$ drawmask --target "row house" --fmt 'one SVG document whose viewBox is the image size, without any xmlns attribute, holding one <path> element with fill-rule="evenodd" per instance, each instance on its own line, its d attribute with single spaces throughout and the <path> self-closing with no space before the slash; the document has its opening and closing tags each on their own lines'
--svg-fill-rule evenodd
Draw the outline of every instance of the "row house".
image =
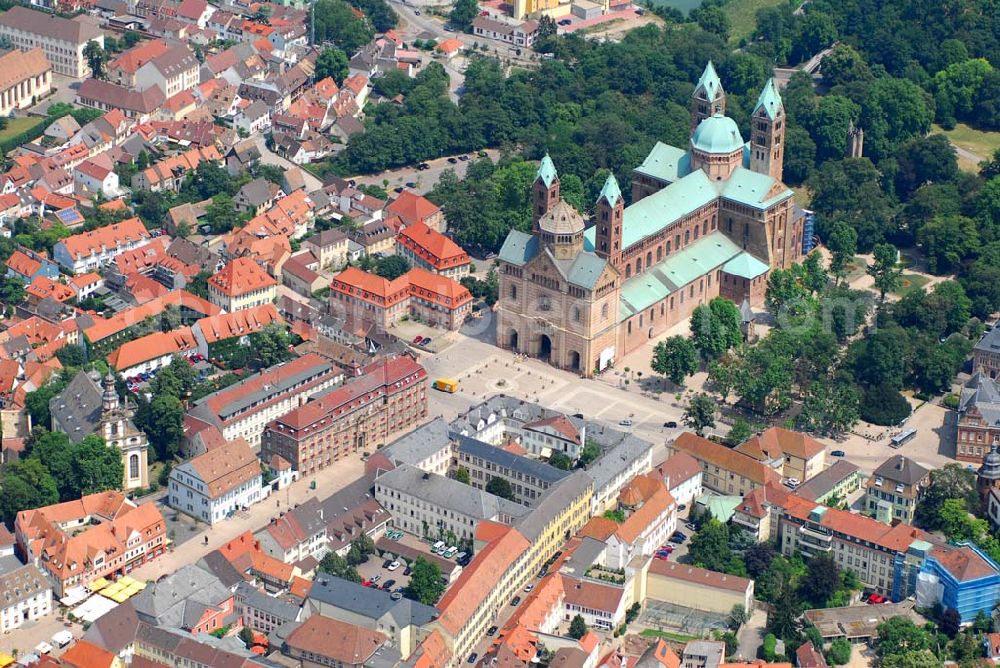
<svg viewBox="0 0 1000 668">
<path fill-rule="evenodd" d="M 133 190 L 149 190 L 153 192 L 168 191 L 177 192 L 190 173 L 194 171 L 202 161 L 209 161 L 221 165 L 222 157 L 217 148 L 212 145 L 201 148 L 195 148 L 180 154 L 163 159 L 142 171 L 132 176 L 132 186 Z"/>
<path fill-rule="evenodd" d="M 118 255 L 148 244 L 152 238 L 145 226 L 138 218 L 131 218 L 126 220 L 72 236 L 57 242 L 53 250 L 53 258 L 63 267 L 72 274 L 82 274 L 95 271 L 113 261 Z"/>
</svg>

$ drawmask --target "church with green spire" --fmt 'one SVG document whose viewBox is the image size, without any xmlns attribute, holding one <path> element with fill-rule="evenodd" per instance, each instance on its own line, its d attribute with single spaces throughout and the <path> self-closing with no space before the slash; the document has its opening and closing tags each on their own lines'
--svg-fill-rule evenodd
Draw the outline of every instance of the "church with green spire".
<svg viewBox="0 0 1000 668">
<path fill-rule="evenodd" d="M 499 285 L 496 344 L 590 377 L 689 317 L 696 306 L 719 296 L 755 307 L 762 305 L 770 269 L 787 267 L 802 258 L 803 212 L 794 205 L 792 191 L 781 181 L 786 122 L 781 96 L 773 80 L 767 81 L 752 112 L 750 139 L 745 141 L 735 120 L 725 115 L 726 93 L 712 63 L 708 63 L 692 94 L 690 142 L 684 149 L 657 142 L 641 165 L 634 169 L 628 203 L 615 176 L 609 176 L 600 192 L 592 220 L 588 221 L 560 196 L 558 170 L 550 157 L 545 154 L 532 187 L 532 233 L 510 230 L 498 256 Z"/>
</svg>

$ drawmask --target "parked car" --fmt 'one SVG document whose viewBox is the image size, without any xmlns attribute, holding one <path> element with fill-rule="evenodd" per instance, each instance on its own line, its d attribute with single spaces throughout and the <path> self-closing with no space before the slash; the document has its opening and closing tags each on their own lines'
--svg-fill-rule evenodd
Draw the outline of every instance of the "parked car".
<svg viewBox="0 0 1000 668">
<path fill-rule="evenodd" d="M 627 418 L 626 419 L 620 420 L 618 424 L 621 426 L 631 426 L 633 425 L 633 421 L 631 419 Z"/>
<path fill-rule="evenodd" d="M 698 530 L 697 529 L 697 525 L 696 525 L 692 522 L 685 522 L 684 527 L 693 532 Z M 680 533 L 682 532 L 677 532 Z"/>
<path fill-rule="evenodd" d="M 785 480 L 785 485 L 791 489 L 796 489 L 800 485 L 800 481 L 796 478 L 792 477 Z"/>
<path fill-rule="evenodd" d="M 492 636 L 496 634 L 498 630 L 498 627 L 494 625 L 495 626 L 492 626 L 487 630 L 486 635 L 491 637 Z"/>
<path fill-rule="evenodd" d="M 887 598 L 877 593 L 873 593 L 868 596 L 867 601 L 868 604 L 881 604 L 887 602 Z"/>
<path fill-rule="evenodd" d="M 524 589 L 525 594 L 526 593 L 530 593 L 534 589 L 534 584 L 528 584 Z"/>
<path fill-rule="evenodd" d="M 571 25 L 572 21 L 568 19 L 564 19 L 559 21 L 558 20 L 558 25 L 563 26 Z"/>
<path fill-rule="evenodd" d="M 446 160 L 451 164 L 457 164 L 458 160 L 456 157 L 452 156 L 453 157 L 450 157 Z"/>
<path fill-rule="evenodd" d="M 513 606 L 517 606 L 521 602 L 521 598 L 520 596 L 516 596 L 511 600 L 510 605 Z"/>
<path fill-rule="evenodd" d="M 392 588 L 396 583 L 395 579 L 390 579 L 385 581 L 382 585 L 382 589 L 388 591 L 392 589 Z"/>
<path fill-rule="evenodd" d="M 418 169 L 418 170 L 423 171 L 429 169 L 430 169 L 430 165 L 428 163 L 424 162 L 419 164 Z"/>
<path fill-rule="evenodd" d="M 473 664 L 477 661 L 478 657 L 477 653 L 474 652 L 469 655 L 467 661 L 469 664 Z"/>
<path fill-rule="evenodd" d="M 379 582 L 381 578 L 381 574 L 375 574 L 370 580 L 370 581 L 373 585 Z"/>
<path fill-rule="evenodd" d="M 663 423 L 663 427 L 666 428 L 677 428 L 678 425 L 676 421 L 668 421 Z"/>
<path fill-rule="evenodd" d="M 399 186 L 395 188 L 394 187 L 394 192 L 398 194 L 403 192 L 405 187 Z"/>
<path fill-rule="evenodd" d="M 468 155 L 463 155 L 459 156 L 459 158 L 460 161 L 466 161 L 470 160 L 470 156 Z"/>
<path fill-rule="evenodd" d="M 386 568 L 390 571 L 394 571 L 397 570 L 400 566 L 401 565 L 399 561 L 392 561 L 388 567 Z"/>
<path fill-rule="evenodd" d="M 686 510 L 686 504 L 679 504 L 677 510 L 679 512 Z"/>
<path fill-rule="evenodd" d="M 416 188 L 417 183 L 410 181 L 412 182 L 408 182 L 405 184 L 407 188 L 412 188 L 410 189 Z"/>
<path fill-rule="evenodd" d="M 658 553 L 653 557 L 659 560 L 669 560 L 669 553 Z"/>
<path fill-rule="evenodd" d="M 405 576 L 410 576 L 412 572 L 412 567 L 408 566 L 404 569 L 403 574 Z"/>
<path fill-rule="evenodd" d="M 834 457 L 845 457 L 846 455 L 845 451 L 843 450 L 833 450 L 830 454 Z"/>
<path fill-rule="evenodd" d="M 421 341 L 423 337 L 420 335 L 416 335 L 412 341 L 413 344 L 419 344 Z"/>
<path fill-rule="evenodd" d="M 393 561 L 392 559 L 385 559 L 382 565 L 382 568 L 385 569 L 389 568 Z"/>
</svg>

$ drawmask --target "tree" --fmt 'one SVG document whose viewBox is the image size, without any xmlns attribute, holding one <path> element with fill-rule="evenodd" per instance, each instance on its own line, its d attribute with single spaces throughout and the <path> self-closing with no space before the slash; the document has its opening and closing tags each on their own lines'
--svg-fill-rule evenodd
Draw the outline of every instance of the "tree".
<svg viewBox="0 0 1000 668">
<path fill-rule="evenodd" d="M 915 510 L 914 522 L 920 527 L 929 531 L 943 530 L 941 511 L 945 501 L 951 499 L 960 500 L 966 510 L 970 511 L 978 507 L 979 499 L 976 487 L 976 474 L 957 463 L 950 463 L 940 468 L 931 470 L 930 475 L 930 482 Z"/>
<path fill-rule="evenodd" d="M 719 572 L 729 572 L 738 561 L 734 559 L 729 544 L 729 529 L 727 525 L 713 518 L 703 524 L 700 529 L 691 539 L 689 546 L 688 554 L 693 564 L 700 567 Z"/>
<path fill-rule="evenodd" d="M 562 470 L 571 470 L 573 466 L 573 459 L 566 454 L 557 451 L 550 456 L 548 460 L 549 465 Z"/>
<path fill-rule="evenodd" d="M 884 657 L 879 664 L 883 668 L 938 668 L 942 665 L 942 661 L 929 649 L 924 649 L 904 654 L 895 654 Z"/>
<path fill-rule="evenodd" d="M 743 417 L 737 417 L 731 429 L 725 439 L 727 445 L 734 447 L 749 439 L 753 434 L 753 430 L 748 422 Z"/>
<path fill-rule="evenodd" d="M 472 23 L 479 13 L 478 3 L 474 0 L 456 0 L 450 13 L 449 18 L 454 27 L 465 32 L 471 32 Z"/>
<path fill-rule="evenodd" d="M 411 267 L 409 262 L 404 257 L 397 255 L 390 255 L 378 260 L 374 269 L 374 273 L 389 280 L 393 280 L 405 274 Z"/>
<path fill-rule="evenodd" d="M 558 28 L 554 19 L 547 15 L 543 15 L 539 20 L 537 35 L 539 40 L 540 39 L 556 35 Z"/>
<path fill-rule="evenodd" d="M 254 633 L 249 626 L 244 626 L 240 629 L 239 636 L 240 640 L 244 643 L 247 649 L 248 649 L 253 645 Z"/>
<path fill-rule="evenodd" d="M 352 542 L 345 558 L 348 564 L 352 566 L 356 566 L 367 562 L 368 558 L 361 550 L 359 547 Z"/>
<path fill-rule="evenodd" d="M 587 626 L 584 619 L 581 615 L 577 614 L 572 619 L 568 632 L 568 636 L 574 639 L 578 640 L 584 636 L 587 632 Z"/>
<path fill-rule="evenodd" d="M 580 468 L 586 468 L 588 465 L 599 457 L 601 453 L 601 448 L 597 443 L 591 440 L 587 440 L 584 445 L 577 462 L 577 466 Z"/>
<path fill-rule="evenodd" d="M 875 646 L 878 656 L 882 658 L 930 649 L 931 645 L 931 639 L 927 631 L 915 624 L 911 618 L 903 616 L 897 616 L 890 618 L 878 625 L 876 642 Z"/>
<path fill-rule="evenodd" d="M 203 269 L 196 275 L 186 287 L 187 291 L 200 297 L 207 299 L 208 295 L 207 286 L 207 280 L 212 276 L 212 272 Z"/>
<path fill-rule="evenodd" d="M 840 570 L 834 561 L 831 555 L 824 554 L 809 560 L 806 574 L 799 584 L 799 593 L 803 599 L 817 607 L 826 607 L 827 601 L 840 587 Z"/>
<path fill-rule="evenodd" d="M 850 429 L 859 420 L 861 405 L 861 392 L 853 384 L 841 382 L 832 382 L 824 379 L 810 384 L 809 391 L 804 400 L 802 410 L 797 418 L 797 422 L 800 429 L 834 437 Z"/>
<path fill-rule="evenodd" d="M 85 364 L 85 358 L 83 350 L 80 346 L 72 345 L 66 345 L 56 351 L 56 357 L 64 367 L 79 367 Z"/>
<path fill-rule="evenodd" d="M 805 128 L 789 125 L 786 137 L 784 161 L 783 180 L 790 185 L 796 185 L 804 183 L 813 173 L 815 165 L 817 149 L 816 144 Z"/>
<path fill-rule="evenodd" d="M 344 79 L 349 75 L 349 62 L 348 58 L 344 52 L 337 48 L 326 48 L 317 57 L 314 76 L 317 81 L 330 77 L 339 85 L 343 83 Z"/>
<path fill-rule="evenodd" d="M 204 223 L 210 226 L 213 233 L 220 234 L 232 230 L 239 217 L 234 200 L 228 193 L 223 192 L 212 196 L 212 201 L 206 208 L 204 218 L 203 216 Z"/>
<path fill-rule="evenodd" d="M 909 403 L 896 387 L 887 383 L 865 388 L 861 405 L 860 418 L 873 424 L 884 426 L 895 426 L 901 424 L 910 414 L 912 410 Z"/>
<path fill-rule="evenodd" d="M 708 358 L 716 358 L 742 341 L 740 309 L 731 301 L 721 297 L 713 298 L 707 305 L 700 305 L 693 310 L 691 321 L 692 337 L 695 347 Z"/>
<path fill-rule="evenodd" d="M 957 155 L 954 148 L 946 136 L 938 133 L 927 137 L 916 137 L 900 146 L 896 152 L 897 170 L 895 176 L 896 195 L 903 200 L 907 200 L 924 183 L 942 183 L 953 181 L 958 175 Z"/>
<path fill-rule="evenodd" d="M 716 407 L 715 401 L 709 396 L 703 393 L 699 393 L 691 398 L 686 409 L 683 417 L 685 424 L 693 429 L 699 436 L 703 435 L 705 428 L 714 428 Z"/>
<path fill-rule="evenodd" d="M 718 36 L 723 40 L 728 40 L 731 27 L 729 18 L 721 8 L 717 6 L 705 6 L 691 11 L 691 16 L 703 30 Z"/>
<path fill-rule="evenodd" d="M 11 463 L 0 470 L 0 512 L 8 525 L 13 526 L 17 513 L 21 511 L 50 505 L 59 502 L 59 497 L 55 481 L 46 469 L 37 459 L 29 459 Z"/>
<path fill-rule="evenodd" d="M 349 564 L 347 560 L 333 552 L 329 552 L 322 559 L 318 567 L 321 572 L 327 573 L 346 580 L 357 583 L 361 583 L 362 579 L 356 570 Z"/>
<path fill-rule="evenodd" d="M 731 610 L 729 617 L 729 627 L 738 630 L 751 618 L 745 607 L 741 604 L 735 604 Z"/>
<path fill-rule="evenodd" d="M 485 491 L 505 499 L 513 501 L 514 497 L 512 486 L 506 479 L 495 476 L 488 482 L 485 488 Z"/>
<path fill-rule="evenodd" d="M 933 117 L 928 94 L 910 80 L 885 77 L 876 79 L 869 87 L 862 103 L 860 122 L 865 131 L 865 152 L 877 160 L 890 156 L 895 146 L 914 137 L 926 135 L 929 131 Z"/>
<path fill-rule="evenodd" d="M 950 638 L 954 639 L 959 632 L 962 620 L 959 612 L 954 608 L 947 608 L 942 614 L 940 619 L 939 626 L 940 630 Z"/>
<path fill-rule="evenodd" d="M 832 641 L 831 645 L 826 654 L 826 658 L 831 665 L 844 665 L 850 662 L 852 651 L 852 644 L 845 638 L 837 638 Z"/>
<path fill-rule="evenodd" d="M 754 545 L 744 552 L 744 562 L 748 575 L 755 579 L 759 579 L 769 568 L 773 560 L 778 554 L 773 545 L 766 542 Z"/>
<path fill-rule="evenodd" d="M 91 435 L 85 438 L 72 449 L 72 462 L 74 481 L 79 491 L 73 498 L 104 491 L 121 489 L 124 473 L 122 457 L 118 448 L 109 447 L 101 436 Z"/>
<path fill-rule="evenodd" d="M 873 263 L 868 266 L 867 273 L 873 277 L 875 287 L 879 291 L 880 301 L 884 302 L 886 293 L 898 289 L 901 284 L 901 278 L 902 270 L 897 266 L 898 254 L 896 247 L 889 243 L 880 243 L 875 246 L 873 253 Z"/>
<path fill-rule="evenodd" d="M 843 221 L 837 221 L 833 226 L 830 236 L 827 242 L 827 247 L 831 253 L 830 270 L 838 282 L 846 277 L 849 262 L 853 259 L 857 252 L 857 232 Z"/>
<path fill-rule="evenodd" d="M 97 41 L 89 41 L 85 46 L 83 50 L 83 57 L 86 59 L 94 79 L 103 79 L 105 75 L 105 64 L 108 59 L 108 55 Z"/>
<path fill-rule="evenodd" d="M 927 258 L 929 270 L 933 273 L 942 274 L 951 272 L 966 259 L 970 257 L 978 250 L 980 243 L 978 228 L 975 221 L 968 217 L 957 215 L 940 215 L 933 218 L 920 228 L 917 234 L 917 239 Z"/>
<path fill-rule="evenodd" d="M 468 469 L 464 467 L 459 467 L 455 470 L 453 475 L 454 479 L 465 484 L 471 484 L 471 480 L 470 473 Z"/>
<path fill-rule="evenodd" d="M 159 461 L 167 461 L 172 459 L 178 454 L 183 436 L 183 422 L 184 410 L 180 400 L 176 397 L 167 395 L 155 396 L 143 411 L 142 403 L 136 417 L 142 430 L 146 433 Z"/>
<path fill-rule="evenodd" d="M 403 593 L 409 599 L 418 601 L 426 605 L 435 605 L 444 592 L 445 588 L 440 569 L 436 564 L 429 562 L 422 557 L 418 557 L 412 568 L 410 581 Z"/>
<path fill-rule="evenodd" d="M 698 368 L 697 352 L 693 343 L 687 338 L 680 336 L 673 336 L 655 344 L 650 368 L 655 372 L 667 377 L 674 385 L 682 385 L 686 377 L 695 373 Z"/>
</svg>

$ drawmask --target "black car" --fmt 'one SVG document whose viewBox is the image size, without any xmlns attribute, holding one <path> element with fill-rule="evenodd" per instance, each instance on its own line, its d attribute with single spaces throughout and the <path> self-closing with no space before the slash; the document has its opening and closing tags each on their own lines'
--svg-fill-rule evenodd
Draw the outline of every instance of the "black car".
<svg viewBox="0 0 1000 668">
<path fill-rule="evenodd" d="M 489 628 L 486 633 L 487 636 L 491 637 L 497 633 L 498 629 L 498 627 L 494 625 Z"/>
<path fill-rule="evenodd" d="M 521 598 L 520 596 L 516 596 L 511 600 L 510 605 L 513 606 L 517 606 L 521 602 Z"/>
<path fill-rule="evenodd" d="M 388 591 L 390 591 L 392 588 L 396 583 L 395 579 L 390 579 L 385 581 L 382 585 L 382 589 Z"/>
<path fill-rule="evenodd" d="M 446 160 L 451 164 L 457 164 L 458 160 L 456 157 L 450 157 Z"/>
<path fill-rule="evenodd" d="M 418 169 L 418 170 L 423 171 L 429 169 L 430 169 L 430 165 L 428 163 L 424 162 L 419 164 Z"/>
<path fill-rule="evenodd" d="M 404 569 L 403 574 L 405 576 L 410 576 L 412 572 L 412 567 L 408 566 Z"/>
<path fill-rule="evenodd" d="M 470 158 L 470 156 L 468 155 L 463 155 L 459 156 L 459 158 L 460 161 L 468 161 Z"/>
<path fill-rule="evenodd" d="M 414 182 L 408 182 L 405 184 L 407 188 L 416 188 L 416 185 L 418 185 Z"/>
<path fill-rule="evenodd" d="M 405 189 L 401 186 L 394 188 L 394 192 L 395 192 L 398 194 L 403 192 L 404 190 Z"/>
<path fill-rule="evenodd" d="M 391 559 L 387 559 L 383 562 L 382 567 L 383 569 L 387 569 L 393 562 L 393 560 Z"/>
<path fill-rule="evenodd" d="M 663 424 L 664 429 L 665 428 L 677 428 L 678 425 L 676 421 L 668 421 Z"/>
<path fill-rule="evenodd" d="M 478 657 L 478 654 L 474 652 L 474 653 L 470 654 L 467 660 L 468 664 L 473 664 L 477 661 Z"/>
</svg>

